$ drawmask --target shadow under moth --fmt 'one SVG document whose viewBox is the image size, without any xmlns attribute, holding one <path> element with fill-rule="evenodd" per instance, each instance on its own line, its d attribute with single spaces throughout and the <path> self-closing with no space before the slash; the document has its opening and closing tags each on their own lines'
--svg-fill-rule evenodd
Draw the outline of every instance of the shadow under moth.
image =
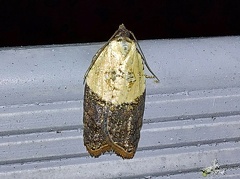
<svg viewBox="0 0 240 179">
<path fill-rule="evenodd" d="M 84 130 L 84 145 L 91 156 L 97 157 L 106 152 L 113 151 L 124 159 L 128 159 L 133 158 L 138 146 L 142 124 L 145 104 L 145 94 L 146 96 L 145 82 L 144 63 L 155 79 L 159 81 L 149 67 L 138 43 L 133 33 L 125 28 L 123 24 L 118 27 L 119 28 L 102 48 L 98 50 L 91 63 L 84 77 L 85 88 L 84 95 L 84 112 L 83 116 Z"/>
</svg>

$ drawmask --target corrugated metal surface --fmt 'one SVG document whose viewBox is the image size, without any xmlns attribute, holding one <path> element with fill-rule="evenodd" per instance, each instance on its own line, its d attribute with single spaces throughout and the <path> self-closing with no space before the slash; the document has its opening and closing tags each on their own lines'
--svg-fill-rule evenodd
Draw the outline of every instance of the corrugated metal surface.
<svg viewBox="0 0 240 179">
<path fill-rule="evenodd" d="M 214 165 L 212 161 L 217 160 L 221 171 L 212 172 L 208 177 L 215 178 L 240 178 L 240 56 L 240 37 L 221 37 L 217 38 L 183 39 L 179 40 L 160 40 L 144 41 L 140 43 L 150 66 L 162 82 L 158 84 L 149 79 L 147 83 L 147 95 L 144 121 L 138 150 L 134 158 L 130 160 L 124 160 L 110 153 L 104 155 L 96 159 L 90 157 L 83 146 L 82 121 L 83 76 L 94 54 L 101 46 L 92 44 L 60 46 L 37 47 L 6 49 L 0 50 L 0 148 L 0 178 L 165 178 L 182 179 L 203 178 L 201 169 Z"/>
</svg>

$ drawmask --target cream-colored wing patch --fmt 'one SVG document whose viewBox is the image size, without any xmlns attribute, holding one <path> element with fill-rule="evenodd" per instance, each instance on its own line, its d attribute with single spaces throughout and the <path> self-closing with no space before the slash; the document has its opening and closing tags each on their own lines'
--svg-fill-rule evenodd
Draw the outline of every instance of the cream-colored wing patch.
<svg viewBox="0 0 240 179">
<path fill-rule="evenodd" d="M 117 105 L 119 104 L 126 103 L 134 102 L 135 99 L 144 93 L 145 89 L 145 81 L 143 61 L 142 57 L 139 53 L 136 47 L 135 42 L 130 39 L 126 37 L 124 38 L 117 38 L 113 40 L 105 47 L 96 60 L 94 64 L 90 70 L 87 76 L 86 81 L 91 90 L 97 94 L 101 98 L 107 102 L 110 102 Z"/>
</svg>

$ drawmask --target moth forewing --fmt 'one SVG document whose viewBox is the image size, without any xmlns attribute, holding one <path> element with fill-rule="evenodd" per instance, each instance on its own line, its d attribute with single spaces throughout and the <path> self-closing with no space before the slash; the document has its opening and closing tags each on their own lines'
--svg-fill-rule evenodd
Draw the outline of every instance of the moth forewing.
<svg viewBox="0 0 240 179">
<path fill-rule="evenodd" d="M 132 158 L 137 150 L 143 118 L 145 101 L 145 84 L 144 63 L 148 67 L 143 55 L 137 48 L 138 45 L 132 32 L 128 31 L 122 24 L 110 39 L 97 53 L 94 57 L 90 66 L 85 75 L 84 80 L 86 80 L 84 96 L 84 113 L 83 117 L 84 127 L 84 143 L 90 155 L 96 157 L 107 151 L 114 151 L 115 153 L 123 158 Z M 129 38 L 131 34 L 134 39 Z"/>
</svg>

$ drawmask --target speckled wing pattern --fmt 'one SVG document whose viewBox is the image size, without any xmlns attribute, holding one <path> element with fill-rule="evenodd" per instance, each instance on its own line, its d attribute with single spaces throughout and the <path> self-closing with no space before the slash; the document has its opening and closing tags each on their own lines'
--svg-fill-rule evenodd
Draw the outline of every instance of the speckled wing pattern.
<svg viewBox="0 0 240 179">
<path fill-rule="evenodd" d="M 91 156 L 97 157 L 108 151 L 113 151 L 124 159 L 128 159 L 133 158 L 137 149 L 140 136 L 140 132 L 142 125 L 145 102 L 145 84 L 144 63 L 151 72 L 142 53 L 139 52 L 136 45 L 136 40 L 132 32 L 127 30 L 122 24 L 110 39 L 96 54 L 93 58 L 92 62 L 85 75 L 84 82 L 86 81 L 84 95 L 84 112 L 83 116 L 84 130 L 84 145 Z M 130 35 L 133 35 L 134 40 L 130 39 Z M 156 79 L 158 78 L 153 74 Z"/>
<path fill-rule="evenodd" d="M 143 116 L 144 110 L 145 92 L 140 96 L 136 99 L 136 103 L 131 103 L 127 104 L 116 105 L 109 103 L 108 104 L 99 97 L 85 84 L 84 110 L 84 143 L 90 155 L 96 157 L 100 156 L 104 152 L 113 150 L 115 153 L 123 158 L 132 158 L 136 151 L 140 137 L 140 132 L 142 125 Z"/>
</svg>

